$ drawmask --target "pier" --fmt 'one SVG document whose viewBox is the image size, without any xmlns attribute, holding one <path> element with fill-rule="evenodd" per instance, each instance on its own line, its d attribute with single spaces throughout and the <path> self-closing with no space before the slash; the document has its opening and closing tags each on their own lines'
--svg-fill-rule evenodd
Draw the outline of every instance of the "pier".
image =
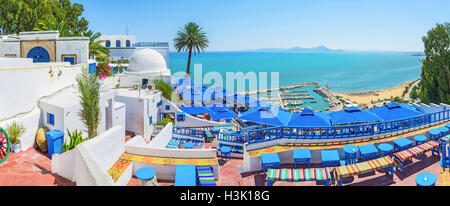
<svg viewBox="0 0 450 206">
<path fill-rule="evenodd" d="M 271 88 L 263 89 L 253 90 L 237 92 L 235 93 L 244 94 L 251 94 L 266 93 L 274 91 L 288 90 L 297 88 L 302 87 L 314 85 L 316 86 L 319 85 L 317 82 L 308 82 L 310 83 L 293 84 L 295 85 L 284 86 L 275 88 Z"/>
</svg>

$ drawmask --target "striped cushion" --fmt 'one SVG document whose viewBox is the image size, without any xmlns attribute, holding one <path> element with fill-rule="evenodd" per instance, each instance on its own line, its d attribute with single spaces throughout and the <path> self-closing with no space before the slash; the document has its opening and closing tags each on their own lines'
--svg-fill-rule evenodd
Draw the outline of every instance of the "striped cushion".
<svg viewBox="0 0 450 206">
<path fill-rule="evenodd" d="M 396 161 L 404 161 L 412 158 L 425 153 L 439 147 L 439 143 L 433 140 L 431 141 L 430 141 L 412 148 L 399 152 L 395 153 L 394 156 L 396 157 Z"/>
<path fill-rule="evenodd" d="M 336 168 L 336 173 L 338 177 L 339 178 L 343 178 L 351 176 L 358 175 L 386 168 L 394 165 L 394 161 L 390 156 L 386 156 L 381 158 L 368 161 L 355 164 L 348 165 L 337 167 Z"/>
<path fill-rule="evenodd" d="M 214 177 L 210 166 L 199 166 L 201 167 L 197 167 L 197 173 L 200 185 L 201 186 L 216 186 L 215 178 Z"/>
<path fill-rule="evenodd" d="M 228 146 L 231 147 L 231 152 L 234 153 L 239 154 L 243 154 L 243 148 L 242 146 L 230 145 L 226 145 L 224 146 Z M 219 144 L 219 148 L 221 148 L 225 144 Z"/>
<path fill-rule="evenodd" d="M 450 135 L 447 135 L 447 136 L 440 138 L 440 141 L 444 143 L 448 142 L 450 138 Z"/>
<path fill-rule="evenodd" d="M 193 143 L 196 146 L 203 146 L 204 142 L 202 141 L 188 139 L 178 138 L 172 138 L 169 142 L 166 148 L 173 149 L 179 148 L 178 147 L 179 144 L 183 144 L 185 142 Z"/>
<path fill-rule="evenodd" d="M 325 180 L 330 179 L 330 173 L 328 168 L 314 168 L 312 169 L 268 169 L 267 178 L 272 181 L 290 181 L 292 182 L 299 181 Z"/>
</svg>

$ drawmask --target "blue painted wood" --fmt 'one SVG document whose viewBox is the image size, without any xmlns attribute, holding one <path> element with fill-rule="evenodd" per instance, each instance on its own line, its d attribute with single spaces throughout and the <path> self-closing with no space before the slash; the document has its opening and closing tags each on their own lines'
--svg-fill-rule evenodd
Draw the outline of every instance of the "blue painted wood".
<svg viewBox="0 0 450 206">
<path fill-rule="evenodd" d="M 63 60 L 65 62 L 70 62 L 72 66 L 73 65 L 75 64 L 75 58 L 73 57 L 64 57 Z"/>
<path fill-rule="evenodd" d="M 50 56 L 48 52 L 45 48 L 41 47 L 35 47 L 31 49 L 27 55 L 27 58 L 32 58 L 34 63 L 41 62 L 50 62 Z"/>
</svg>

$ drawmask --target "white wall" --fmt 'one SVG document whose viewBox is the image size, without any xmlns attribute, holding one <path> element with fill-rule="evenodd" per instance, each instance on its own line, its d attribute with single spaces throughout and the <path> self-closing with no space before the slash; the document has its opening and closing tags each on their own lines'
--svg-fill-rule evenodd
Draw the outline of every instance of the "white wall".
<svg viewBox="0 0 450 206">
<path fill-rule="evenodd" d="M 63 66 L 69 63 L 48 63 L 26 64 L 21 64 L 25 61 L 20 59 L 15 63 L 11 63 L 11 59 L 4 58 L 0 58 L 0 76 L 9 78 L 3 78 L 0 82 L 0 94 L 2 95 L 2 99 L 8 101 L 0 101 L 0 108 L 8 108 L 0 110 L 0 121 L 3 121 L 21 113 L 28 112 L 38 105 L 38 99 L 44 96 L 49 95 L 68 86 L 75 84 L 75 78 L 77 74 L 81 72 L 82 65 L 72 66 Z M 52 70 L 54 74 L 53 79 L 49 76 L 50 66 L 52 66 Z M 59 70 L 63 73 L 59 78 L 58 76 Z M 11 69 L 13 68 L 21 68 L 19 69 Z"/>
<path fill-rule="evenodd" d="M 125 138 L 123 134 L 124 132 L 122 127 L 118 126 L 110 129 L 97 137 L 78 145 L 76 148 L 77 152 L 76 162 L 74 168 L 74 179 L 78 186 L 87 185 L 85 186 L 95 185 L 99 186 L 116 185 L 126 185 L 132 177 L 132 163 L 122 175 L 116 183 L 114 183 L 113 179 L 107 172 L 125 151 Z"/>
<path fill-rule="evenodd" d="M 77 60 L 76 64 L 86 64 L 88 63 L 89 55 L 89 40 L 75 40 L 77 39 L 72 40 L 64 38 L 59 38 L 56 42 L 56 61 L 62 61 L 61 56 L 64 55 L 70 55 L 74 54 L 77 56 Z"/>
<path fill-rule="evenodd" d="M 0 127 L 6 129 L 6 126 L 10 125 L 14 121 L 15 121 L 19 124 L 23 124 L 23 125 L 26 129 L 25 133 L 20 137 L 21 145 L 21 150 L 24 151 L 34 146 L 35 145 L 35 141 L 36 131 L 37 131 L 40 120 L 41 112 L 38 108 L 36 108 L 29 113 L 22 115 L 15 117 L 17 118 L 10 119 L 6 121 L 0 122 Z"/>
</svg>

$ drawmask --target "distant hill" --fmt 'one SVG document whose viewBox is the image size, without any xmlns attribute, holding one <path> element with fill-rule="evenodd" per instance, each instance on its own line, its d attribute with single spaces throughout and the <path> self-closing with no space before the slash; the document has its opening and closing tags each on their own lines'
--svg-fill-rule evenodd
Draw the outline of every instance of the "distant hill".
<svg viewBox="0 0 450 206">
<path fill-rule="evenodd" d="M 318 53 L 337 52 L 344 52 L 344 50 L 336 50 L 330 49 L 324 46 L 319 46 L 317 47 L 309 48 L 295 47 L 287 49 L 279 48 L 264 48 L 260 49 L 250 50 L 249 51 L 268 52 L 302 52 L 307 53 L 305 52 Z"/>
</svg>

